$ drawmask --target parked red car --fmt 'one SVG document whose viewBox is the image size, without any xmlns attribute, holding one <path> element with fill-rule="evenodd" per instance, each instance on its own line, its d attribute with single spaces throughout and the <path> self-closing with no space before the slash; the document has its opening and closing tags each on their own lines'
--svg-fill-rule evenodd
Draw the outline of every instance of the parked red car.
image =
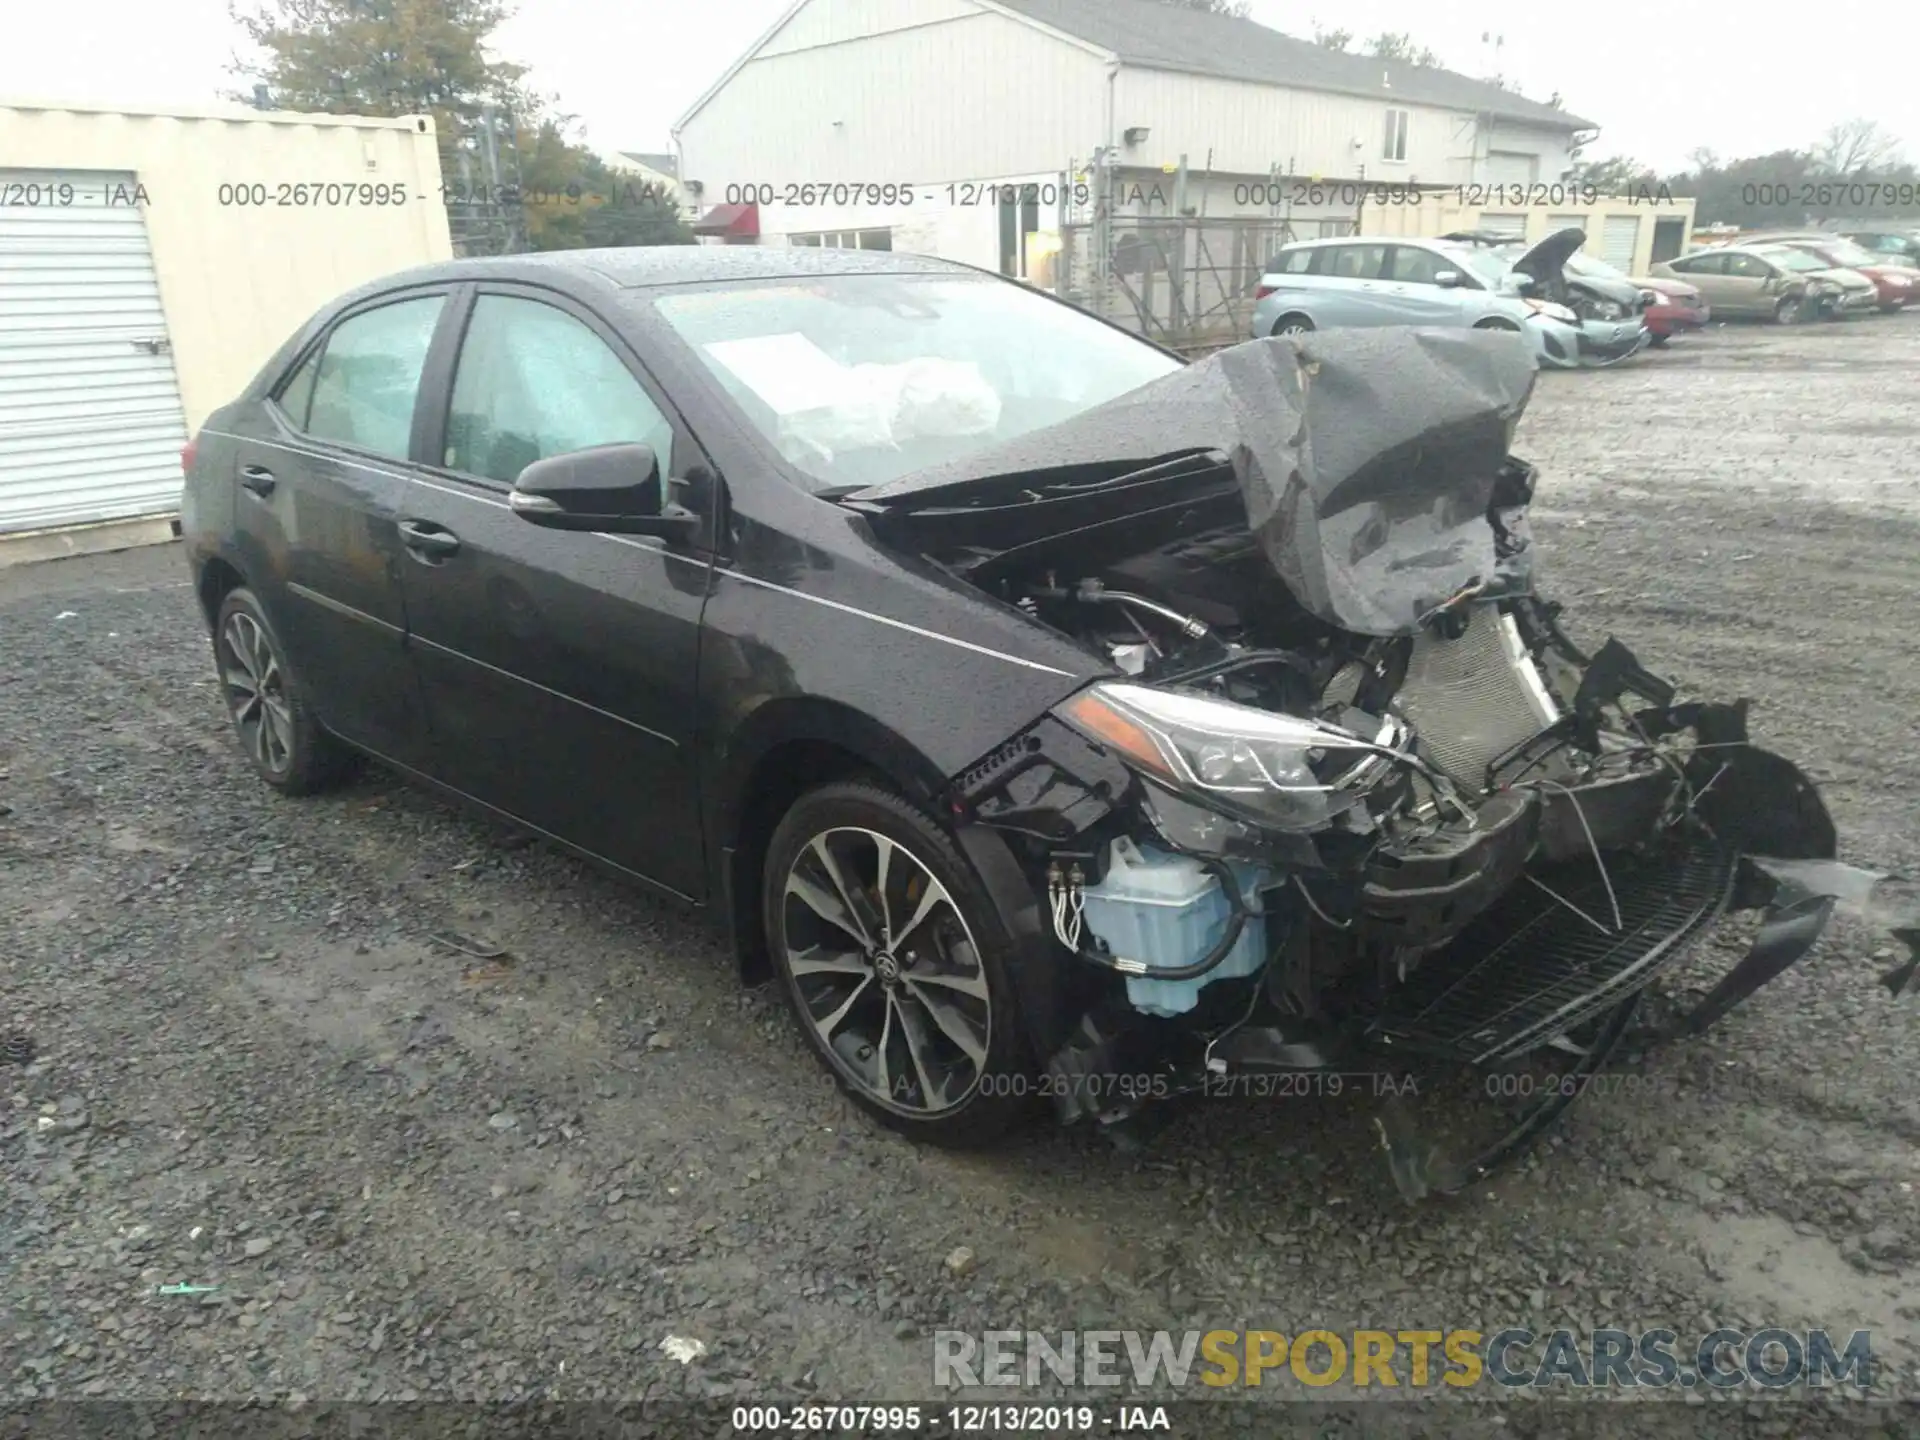
<svg viewBox="0 0 1920 1440">
<path fill-rule="evenodd" d="M 1786 245 L 1812 253 L 1829 266 L 1854 270 L 1872 281 L 1876 289 L 1877 307 L 1883 314 L 1897 312 L 1910 303 L 1920 303 L 1920 270 L 1898 256 L 1874 253 L 1844 236 L 1798 234 L 1771 238 L 1766 242 Z"/>
<path fill-rule="evenodd" d="M 1710 308 L 1703 294 L 1695 287 L 1682 280 L 1665 277 L 1631 276 L 1608 262 L 1579 251 L 1568 258 L 1565 268 L 1570 276 L 1587 276 L 1626 282 L 1639 287 L 1648 300 L 1640 317 L 1655 346 L 1664 345 L 1675 334 L 1702 329 L 1711 318 Z"/>
</svg>

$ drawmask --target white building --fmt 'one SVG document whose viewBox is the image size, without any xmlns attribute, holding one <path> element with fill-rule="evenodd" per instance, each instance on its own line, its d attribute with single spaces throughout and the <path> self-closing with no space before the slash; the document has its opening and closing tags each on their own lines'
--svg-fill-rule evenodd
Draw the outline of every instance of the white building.
<svg viewBox="0 0 1920 1440">
<path fill-rule="evenodd" d="M 705 211 L 703 232 L 731 243 L 841 244 L 919 250 L 1025 276 L 1032 237 L 1090 217 L 1089 188 L 1104 154 L 1115 216 L 1274 217 L 1299 236 L 1350 231 L 1367 187 L 1552 184 L 1596 128 L 1590 122 L 1490 83 L 1447 71 L 1333 51 L 1247 21 L 1146 0 L 800 0 L 691 107 L 675 128 L 681 182 Z"/>
</svg>

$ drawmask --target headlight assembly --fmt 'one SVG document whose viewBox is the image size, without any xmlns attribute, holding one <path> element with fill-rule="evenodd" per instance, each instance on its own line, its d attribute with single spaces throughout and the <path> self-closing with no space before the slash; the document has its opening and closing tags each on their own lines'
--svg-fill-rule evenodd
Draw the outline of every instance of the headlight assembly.
<svg viewBox="0 0 1920 1440">
<path fill-rule="evenodd" d="M 1556 302 L 1529 299 L 1524 302 L 1535 314 L 1566 323 L 1579 324 L 1579 317 L 1569 308 Z"/>
<path fill-rule="evenodd" d="M 1280 831 L 1305 832 L 1322 828 L 1395 772 L 1405 731 L 1395 720 L 1375 721 L 1381 729 L 1373 739 L 1314 720 L 1262 710 L 1200 695 L 1131 684 L 1100 682 L 1059 706 L 1059 716 L 1091 739 L 1112 748 L 1133 768 L 1171 787 Z"/>
</svg>

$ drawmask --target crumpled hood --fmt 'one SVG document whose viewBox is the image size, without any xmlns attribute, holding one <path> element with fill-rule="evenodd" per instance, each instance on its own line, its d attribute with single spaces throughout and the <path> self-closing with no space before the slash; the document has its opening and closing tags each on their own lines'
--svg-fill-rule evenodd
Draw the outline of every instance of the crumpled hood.
<svg viewBox="0 0 1920 1440">
<path fill-rule="evenodd" d="M 1567 227 L 1548 236 L 1516 259 L 1512 268 L 1517 272 L 1531 276 L 1543 282 L 1552 283 L 1561 277 L 1566 260 L 1583 246 L 1588 235 L 1582 227 Z"/>
<path fill-rule="evenodd" d="M 1489 509 L 1516 425 L 1531 395 L 1537 366 L 1525 336 L 1501 331 L 1384 327 L 1347 329 L 1252 341 L 1221 351 L 1067 421 L 845 498 L 888 507 L 930 490 L 964 494 L 967 481 L 1019 475 L 1043 482 L 1047 473 L 1104 461 L 1139 461 L 1216 450 L 1228 455 L 1252 528 L 1274 569 L 1305 609 L 1331 624 L 1373 637 L 1410 633 L 1429 612 L 1476 581 L 1493 581 L 1500 564 Z"/>
</svg>

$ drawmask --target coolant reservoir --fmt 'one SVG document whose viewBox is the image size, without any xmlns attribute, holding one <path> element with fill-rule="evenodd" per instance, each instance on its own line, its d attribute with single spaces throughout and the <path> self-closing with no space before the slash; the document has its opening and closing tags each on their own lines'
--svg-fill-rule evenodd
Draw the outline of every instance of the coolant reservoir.
<svg viewBox="0 0 1920 1440">
<path fill-rule="evenodd" d="M 1137 961 L 1154 970 L 1184 967 L 1206 955 L 1225 934 L 1234 905 L 1216 877 L 1194 858 L 1122 837 L 1110 845 L 1103 881 L 1083 889 L 1085 929 L 1104 940 L 1117 958 Z M 1214 981 L 1251 975 L 1259 970 L 1269 955 L 1265 916 L 1249 916 L 1232 950 L 1217 967 L 1201 977 L 1183 981 L 1157 980 L 1149 974 L 1126 977 L 1128 999 L 1135 1008 L 1152 1016 L 1169 1017 L 1193 1010 L 1202 987 Z M 1230 864 L 1246 902 L 1258 907 L 1260 889 L 1271 882 L 1269 872 L 1252 864 Z"/>
</svg>

